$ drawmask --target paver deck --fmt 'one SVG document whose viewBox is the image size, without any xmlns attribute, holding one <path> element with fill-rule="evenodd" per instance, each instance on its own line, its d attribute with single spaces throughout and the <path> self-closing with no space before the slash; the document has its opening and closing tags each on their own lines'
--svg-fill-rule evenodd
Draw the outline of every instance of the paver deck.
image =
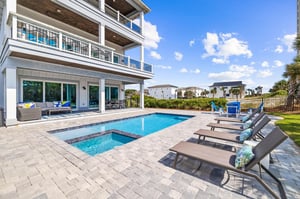
<svg viewBox="0 0 300 199">
<path fill-rule="evenodd" d="M 66 198 L 169 198 L 272 198 L 261 185 L 250 178 L 231 172 L 229 181 L 224 186 L 228 176 L 224 170 L 204 163 L 198 171 L 199 162 L 190 158 L 185 158 L 177 164 L 177 168 L 173 170 L 172 165 L 175 155 L 168 150 L 181 140 L 197 141 L 197 137 L 192 133 L 201 128 L 207 128 L 206 124 L 214 121 L 215 115 L 193 111 L 146 109 L 128 112 L 105 114 L 93 114 L 89 116 L 22 125 L 6 128 L 0 128 L 0 198 L 32 198 L 36 199 L 53 198 L 57 199 Z M 46 131 L 121 118 L 143 114 L 151 112 L 163 112 L 196 115 L 193 118 L 109 151 L 92 157 L 51 135 Z M 300 198 L 299 188 L 300 184 L 300 153 L 299 147 L 295 146 L 289 138 L 272 153 L 274 161 L 270 168 L 273 173 L 281 179 L 284 184 L 288 198 Z M 276 185 L 270 181 L 269 185 L 276 189 Z M 227 144 L 218 146 L 228 148 Z M 268 177 L 264 175 L 264 179 L 269 181 Z M 267 126 L 272 129 L 272 124 Z M 269 129 L 265 129 L 266 134 Z"/>
</svg>

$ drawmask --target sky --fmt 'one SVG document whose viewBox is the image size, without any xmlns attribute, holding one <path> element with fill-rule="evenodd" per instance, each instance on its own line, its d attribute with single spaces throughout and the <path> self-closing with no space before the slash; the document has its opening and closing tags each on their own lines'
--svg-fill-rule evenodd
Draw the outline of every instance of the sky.
<svg viewBox="0 0 300 199">
<path fill-rule="evenodd" d="M 145 46 L 145 63 L 153 64 L 154 78 L 145 81 L 145 87 L 163 84 L 169 84 L 179 87 L 185 87 L 194 86 L 206 89 L 215 82 L 230 81 L 243 81 L 247 89 L 254 89 L 259 86 L 263 86 L 263 92 L 268 92 L 275 82 L 282 80 L 286 64 L 292 63 L 296 53 L 292 45 L 296 35 L 297 24 L 296 19 L 296 0 L 165 0 L 161 1 L 153 0 L 142 0 L 152 10 L 144 16 Z M 139 57 L 139 52 L 135 50 L 128 51 L 128 55 Z"/>
</svg>

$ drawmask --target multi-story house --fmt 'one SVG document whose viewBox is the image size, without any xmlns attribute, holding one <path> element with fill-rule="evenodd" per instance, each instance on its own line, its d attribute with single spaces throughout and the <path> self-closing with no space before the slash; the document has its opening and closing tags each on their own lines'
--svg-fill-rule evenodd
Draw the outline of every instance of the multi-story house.
<svg viewBox="0 0 300 199">
<path fill-rule="evenodd" d="M 35 102 L 60 101 L 66 100 L 70 101 L 73 110 L 99 109 L 100 112 L 105 112 L 105 102 L 112 100 L 124 100 L 125 84 L 139 84 L 140 90 L 144 91 L 144 80 L 153 78 L 152 65 L 144 63 L 144 31 L 143 27 L 144 17 L 150 10 L 141 0 L 0 0 L 1 10 L 0 44 L 1 48 L 0 61 L 0 107 L 4 107 L 5 117 L 7 125 L 16 123 L 16 103 L 30 101 Z M 140 54 L 137 58 L 126 56 L 126 51 L 135 47 Z M 144 92 L 140 92 L 140 107 L 144 108 Z M 138 20 L 138 24 L 133 22 Z"/>
<path fill-rule="evenodd" d="M 221 98 L 219 97 L 230 98 L 236 98 L 236 96 L 231 92 L 233 88 L 238 88 L 240 91 L 239 97 L 242 98 L 244 98 L 245 94 L 245 89 L 246 85 L 241 82 L 243 81 L 232 81 L 228 82 L 216 82 L 212 84 L 214 85 L 209 86 L 209 92 L 210 90 L 209 97 Z M 210 92 L 215 89 L 215 93 Z"/>
<path fill-rule="evenodd" d="M 181 88 L 178 88 L 177 91 L 177 98 L 186 98 L 187 96 L 187 92 L 192 92 L 190 93 L 194 96 L 192 97 L 201 97 L 201 93 L 205 90 L 204 89 L 197 87 L 185 87 Z"/>
<path fill-rule="evenodd" d="M 176 93 L 177 95 L 176 91 L 178 87 L 169 84 L 166 84 L 162 85 L 158 85 L 150 87 L 148 87 L 149 93 L 150 96 L 159 99 L 175 99 L 177 98 Z"/>
</svg>

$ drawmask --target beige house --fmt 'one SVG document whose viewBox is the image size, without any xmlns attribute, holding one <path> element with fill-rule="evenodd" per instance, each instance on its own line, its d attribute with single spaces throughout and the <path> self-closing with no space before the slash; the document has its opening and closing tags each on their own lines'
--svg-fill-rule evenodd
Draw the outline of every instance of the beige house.
<svg viewBox="0 0 300 199">
<path fill-rule="evenodd" d="M 236 98 L 236 96 L 231 93 L 231 89 L 236 88 L 241 88 L 239 98 L 244 98 L 245 94 L 245 90 L 246 84 L 243 84 L 242 81 L 231 81 L 229 82 L 216 82 L 212 84 L 214 85 L 209 86 L 209 97 L 222 98 L 220 97 L 231 98 Z M 214 89 L 216 89 L 216 93 L 214 95 L 210 92 Z"/>
</svg>

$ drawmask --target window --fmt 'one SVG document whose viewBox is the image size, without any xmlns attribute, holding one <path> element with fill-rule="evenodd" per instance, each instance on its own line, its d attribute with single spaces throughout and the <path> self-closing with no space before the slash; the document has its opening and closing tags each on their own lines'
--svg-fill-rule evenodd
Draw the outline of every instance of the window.
<svg viewBox="0 0 300 199">
<path fill-rule="evenodd" d="M 95 86 L 91 85 L 89 87 L 89 107 L 92 108 L 99 107 L 99 86 Z"/>
<path fill-rule="evenodd" d="M 105 87 L 105 100 L 107 101 L 114 100 L 118 100 L 119 98 L 119 88 L 117 87 Z"/>
<path fill-rule="evenodd" d="M 46 102 L 61 101 L 61 83 L 57 83 L 47 82 L 45 84 L 45 100 Z"/>
<path fill-rule="evenodd" d="M 71 102 L 71 106 L 72 108 L 76 108 L 76 85 L 74 84 L 63 84 L 63 101 L 69 101 Z"/>
<path fill-rule="evenodd" d="M 34 81 L 24 80 L 23 83 L 23 102 L 30 102 L 28 101 L 35 102 L 43 102 L 43 82 L 38 81 Z"/>
</svg>

